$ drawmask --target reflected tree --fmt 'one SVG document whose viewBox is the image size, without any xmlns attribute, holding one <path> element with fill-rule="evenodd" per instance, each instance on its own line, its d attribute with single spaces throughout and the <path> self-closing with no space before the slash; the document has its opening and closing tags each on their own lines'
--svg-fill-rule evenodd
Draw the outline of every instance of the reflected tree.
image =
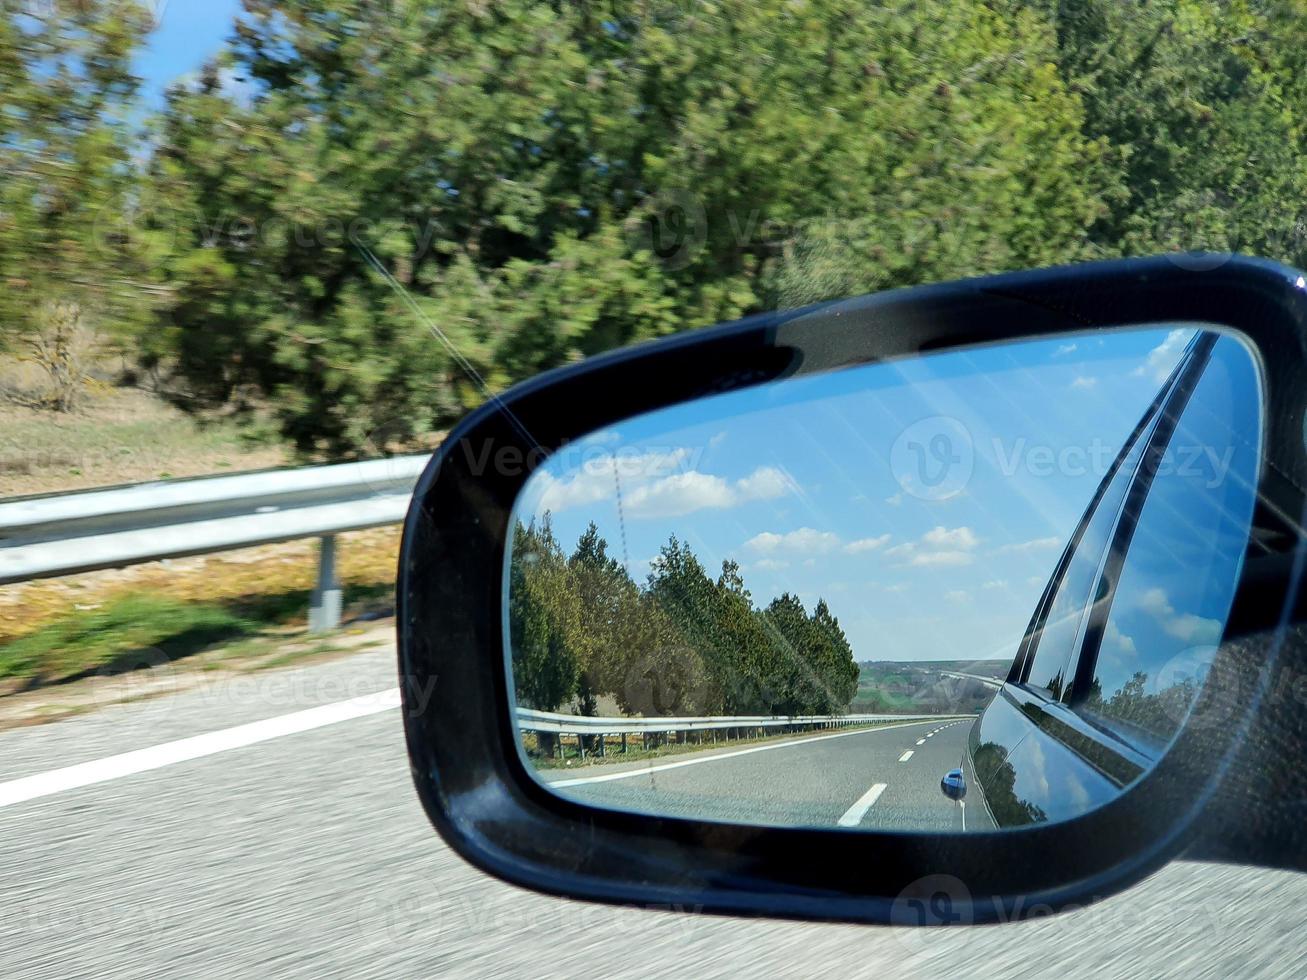
<svg viewBox="0 0 1307 980">
<path fill-rule="evenodd" d="M 593 523 L 582 533 L 570 558 L 564 558 L 547 513 L 538 524 L 516 526 L 510 576 L 509 615 L 513 666 L 519 703 L 543 710 L 563 709 L 590 715 L 601 713 L 601 699 L 609 698 L 627 715 L 835 714 L 846 711 L 857 690 L 858 669 L 848 639 L 824 600 L 809 615 L 798 596 L 782 595 L 763 609 L 756 609 L 737 563 L 727 560 L 715 581 L 689 546 L 673 535 L 660 551 L 643 588 L 635 583 L 621 563 L 609 555 L 607 544 Z"/>
</svg>

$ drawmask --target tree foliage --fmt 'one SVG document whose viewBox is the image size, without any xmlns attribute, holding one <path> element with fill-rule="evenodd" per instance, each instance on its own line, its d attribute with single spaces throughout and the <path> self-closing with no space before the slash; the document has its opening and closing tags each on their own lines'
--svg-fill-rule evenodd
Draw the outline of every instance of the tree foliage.
<svg viewBox="0 0 1307 980">
<path fill-rule="evenodd" d="M 1240 0 L 1214 5 L 1193 0 L 1152 3 L 1086 0 L 1079 2 L 1037 3 L 1057 27 L 1059 68 L 1084 108 L 1084 131 L 1108 147 L 1116 192 L 1104 199 L 1108 207 L 1090 232 L 1098 247 L 1108 253 L 1205 250 L 1264 254 L 1299 266 L 1307 262 L 1307 226 L 1302 202 L 1307 188 L 1306 132 L 1299 106 L 1307 89 L 1302 40 L 1307 34 L 1307 8 L 1303 4 Z"/>
<path fill-rule="evenodd" d="M 133 208 L 139 187 L 132 159 L 132 114 L 137 85 L 129 65 L 150 24 L 145 9 L 133 0 L 86 0 L 74 4 L 42 5 L 5 0 L 0 6 L 0 239 L 0 348 L 35 361 L 50 375 L 52 406 L 65 410 L 73 408 L 85 378 L 85 360 L 94 339 L 123 340 L 144 327 L 155 302 L 148 282 L 139 276 L 143 266 L 131 240 L 121 233 L 119 217 Z"/>
<path fill-rule="evenodd" d="M 538 371 L 619 345 L 757 311 L 897 286 L 1096 257 L 1213 248 L 1307 264 L 1306 6 L 1297 0 L 885 0 L 246 0 L 230 41 L 214 63 L 175 88 L 143 137 L 129 64 L 148 24 L 137 0 L 55 2 L 43 21 L 16 0 L 5 0 L 0 25 L 0 250 L 0 343 L 73 310 L 134 338 L 145 364 L 170 375 L 189 408 L 272 416 L 279 435 L 305 455 L 345 455 L 439 431 L 490 392 Z"/>
<path fill-rule="evenodd" d="M 1084 136 L 1081 105 L 1058 74 L 1053 25 L 1034 11 L 1003 12 L 980 0 L 905 0 L 879 5 L 852 0 L 728 0 L 720 3 L 649 0 L 359 3 L 355 0 L 249 1 L 223 71 L 171 95 L 151 176 L 182 224 L 169 276 L 177 297 L 159 358 L 171 358 L 200 404 L 246 406 L 270 402 L 286 436 L 303 452 L 355 450 L 380 426 L 402 438 L 442 427 L 485 396 L 448 349 L 455 347 L 490 388 L 611 347 L 760 310 L 884 286 L 1081 258 L 1092 254 L 1087 231 L 1103 214 L 1111 177 L 1101 141 Z M 237 98 L 222 77 L 245 79 Z"/>
<path fill-rule="evenodd" d="M 510 575 L 510 643 L 519 702 L 545 711 L 574 703 L 582 713 L 594 713 L 598 696 L 610 696 L 624 713 L 650 716 L 701 715 L 790 715 L 843 713 L 856 692 L 858 671 L 848 640 L 823 600 L 809 616 L 798 597 L 785 595 L 764 610 L 756 609 L 734 562 L 725 562 L 719 579 L 712 579 L 689 547 L 673 536 L 661 550 L 642 589 L 607 551 L 607 544 L 591 523 L 569 558 L 565 557 L 547 517 L 540 524 L 516 528 Z"/>
</svg>

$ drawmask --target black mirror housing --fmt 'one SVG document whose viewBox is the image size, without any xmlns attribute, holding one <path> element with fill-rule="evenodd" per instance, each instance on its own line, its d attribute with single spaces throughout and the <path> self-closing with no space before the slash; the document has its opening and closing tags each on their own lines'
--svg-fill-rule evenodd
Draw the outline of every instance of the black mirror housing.
<svg viewBox="0 0 1307 980">
<path fill-rule="evenodd" d="M 628 904 L 699 908 L 709 912 L 872 923 L 989 922 L 1092 902 L 1129 886 L 1179 854 L 1307 868 L 1302 816 L 1307 809 L 1307 785 L 1284 786 L 1273 774 L 1297 769 L 1307 746 L 1307 710 L 1283 694 L 1284 679 L 1304 676 L 1307 646 L 1299 629 L 1304 548 L 1304 395 L 1307 385 L 1307 286 L 1301 273 L 1272 263 L 1233 256 L 1218 262 L 1177 262 L 1165 257 L 1092 264 L 909 289 L 756 317 L 615 352 L 526 381 L 475 411 L 450 434 L 420 480 L 405 527 L 399 574 L 399 652 L 407 743 L 417 792 L 439 834 L 471 863 L 507 881 L 567 897 Z M 1238 334 L 1258 354 L 1266 403 L 1264 454 L 1252 535 L 1261 558 L 1246 563 L 1217 665 L 1202 697 L 1222 699 L 1226 724 L 1183 732 L 1159 766 L 1112 804 L 1067 823 L 966 836 L 759 827 L 650 816 L 589 807 L 548 793 L 524 769 L 517 747 L 505 667 L 505 560 L 514 501 L 534 466 L 573 439 L 644 412 L 782 378 L 930 352 L 1018 339 L 1180 321 L 1202 322 Z M 941 890 L 949 897 L 946 917 L 922 916 L 922 900 Z M 961 802 L 967 787 L 959 770 L 942 777 L 941 792 Z"/>
</svg>

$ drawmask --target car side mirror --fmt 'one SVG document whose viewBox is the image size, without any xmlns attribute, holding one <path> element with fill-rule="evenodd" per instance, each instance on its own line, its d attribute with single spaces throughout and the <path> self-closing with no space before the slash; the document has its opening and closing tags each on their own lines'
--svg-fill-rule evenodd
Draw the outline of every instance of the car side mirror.
<svg viewBox="0 0 1307 980">
<path fill-rule="evenodd" d="M 948 799 L 956 802 L 964 800 L 966 793 L 966 783 L 963 769 L 959 767 L 948 772 L 941 781 L 941 790 Z"/>
<path fill-rule="evenodd" d="M 417 791 L 438 832 L 466 859 L 503 879 L 567 897 L 793 918 L 915 924 L 997 921 L 1093 901 L 1123 889 L 1179 854 L 1307 868 L 1300 818 L 1307 790 L 1274 777 L 1299 766 L 1306 732 L 1302 707 L 1272 693 L 1307 665 L 1301 634 L 1304 495 L 1303 379 L 1307 284 L 1297 270 L 1237 257 L 1198 266 L 1162 258 L 1085 265 L 915 288 L 762 316 L 652 342 L 547 373 L 490 400 L 451 432 L 420 480 L 405 527 L 399 581 L 399 651 L 408 748 Z M 948 916 L 921 916 L 922 901 L 947 881 Z"/>
</svg>

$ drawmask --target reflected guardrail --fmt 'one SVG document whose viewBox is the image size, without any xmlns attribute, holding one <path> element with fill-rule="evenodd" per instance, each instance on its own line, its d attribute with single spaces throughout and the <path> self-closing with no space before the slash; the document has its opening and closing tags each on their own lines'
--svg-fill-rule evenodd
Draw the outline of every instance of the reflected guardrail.
<svg viewBox="0 0 1307 980">
<path fill-rule="evenodd" d="M 621 751 L 625 751 L 627 736 L 640 735 L 646 748 L 650 737 L 656 740 L 675 734 L 688 741 L 688 736 L 695 733 L 725 734 L 726 738 L 749 738 L 766 734 L 781 734 L 844 728 L 876 723 L 948 720 L 977 717 L 972 714 L 858 714 L 815 716 L 749 716 L 651 717 L 624 718 L 570 715 L 517 707 L 515 714 L 518 731 L 577 737 L 580 756 L 586 755 L 585 739 L 590 737 L 597 748 L 590 750 L 602 757 L 605 753 L 605 736 L 621 736 Z"/>
</svg>

